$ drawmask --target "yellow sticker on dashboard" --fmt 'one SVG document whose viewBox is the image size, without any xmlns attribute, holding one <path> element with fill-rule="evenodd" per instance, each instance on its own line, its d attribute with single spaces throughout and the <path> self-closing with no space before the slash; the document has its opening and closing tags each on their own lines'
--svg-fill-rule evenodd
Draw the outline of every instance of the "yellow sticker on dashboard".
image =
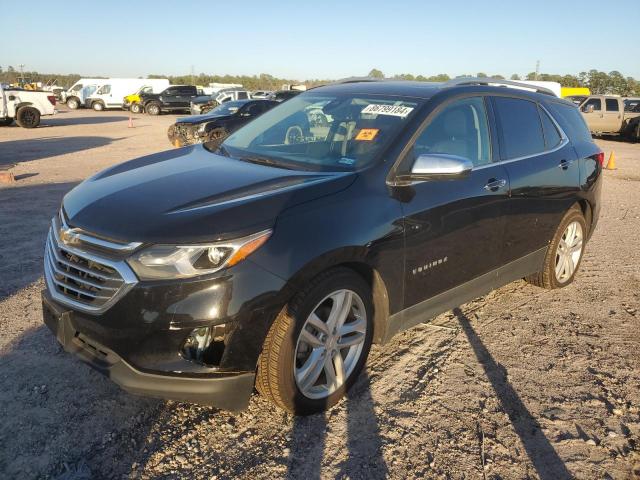
<svg viewBox="0 0 640 480">
<path fill-rule="evenodd" d="M 361 129 L 355 138 L 355 140 L 364 141 L 371 141 L 375 138 L 379 131 L 379 129 L 368 128 L 366 129 Z"/>
</svg>

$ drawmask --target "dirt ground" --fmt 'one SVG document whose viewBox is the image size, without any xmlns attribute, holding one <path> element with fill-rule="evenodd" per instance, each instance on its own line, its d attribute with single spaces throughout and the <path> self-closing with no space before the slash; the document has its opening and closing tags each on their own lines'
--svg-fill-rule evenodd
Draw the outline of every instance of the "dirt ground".
<svg viewBox="0 0 640 480">
<path fill-rule="evenodd" d="M 603 211 L 576 281 L 565 290 L 545 291 L 519 281 L 398 336 L 389 345 L 373 347 L 366 371 L 347 398 L 326 414 L 294 419 L 255 395 L 248 410 L 235 415 L 210 408 L 131 396 L 63 351 L 41 321 L 42 251 L 48 223 L 64 194 L 81 180 L 109 165 L 170 148 L 165 132 L 175 116 L 135 116 L 134 128 L 128 128 L 126 112 L 64 111 L 35 130 L 0 128 L 0 164 L 15 163 L 16 184 L 0 190 L 0 478 L 100 479 L 105 478 L 192 478 L 201 479 L 345 478 L 626 479 L 640 477 L 640 146 L 613 140 L 597 140 L 608 156 L 615 149 L 618 170 L 604 172 Z"/>
</svg>

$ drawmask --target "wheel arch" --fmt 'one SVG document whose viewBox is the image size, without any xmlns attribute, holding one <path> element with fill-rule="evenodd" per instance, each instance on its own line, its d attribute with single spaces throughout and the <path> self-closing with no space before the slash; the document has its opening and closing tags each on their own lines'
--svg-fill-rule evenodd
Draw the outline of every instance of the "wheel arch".
<svg viewBox="0 0 640 480">
<path fill-rule="evenodd" d="M 329 252 L 309 262 L 295 273 L 290 279 L 285 287 L 286 292 L 285 296 L 287 302 L 310 281 L 315 277 L 328 270 L 336 268 L 348 268 L 361 277 L 370 286 L 372 294 L 372 301 L 374 309 L 373 320 L 374 329 L 373 334 L 373 343 L 382 343 L 385 337 L 388 324 L 389 312 L 389 297 L 387 285 L 379 271 L 368 261 L 367 249 L 363 247 L 348 247 Z"/>
<path fill-rule="evenodd" d="M 587 226 L 588 231 L 587 232 L 587 237 L 589 237 L 591 233 L 592 228 L 593 216 L 593 209 L 589 201 L 585 199 L 580 199 L 571 207 L 576 209 L 576 205 L 580 209 L 585 219 L 585 222 Z"/>
</svg>

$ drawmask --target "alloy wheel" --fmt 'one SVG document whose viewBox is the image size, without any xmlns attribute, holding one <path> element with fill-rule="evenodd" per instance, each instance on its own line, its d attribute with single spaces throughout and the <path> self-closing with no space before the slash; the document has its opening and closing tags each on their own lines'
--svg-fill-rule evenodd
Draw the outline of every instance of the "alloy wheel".
<svg viewBox="0 0 640 480">
<path fill-rule="evenodd" d="M 582 225 L 576 221 L 572 221 L 566 228 L 558 244 L 556 252 L 555 271 L 557 282 L 564 283 L 572 277 L 575 271 L 582 254 L 583 242 L 583 232 Z"/>
<path fill-rule="evenodd" d="M 306 320 L 298 337 L 294 358 L 294 375 L 297 387 L 304 396 L 311 399 L 321 399 L 329 396 L 343 386 L 355 368 L 362 353 L 367 331 L 367 314 L 362 300 L 354 291 L 343 289 L 329 294 L 317 305 Z"/>
</svg>

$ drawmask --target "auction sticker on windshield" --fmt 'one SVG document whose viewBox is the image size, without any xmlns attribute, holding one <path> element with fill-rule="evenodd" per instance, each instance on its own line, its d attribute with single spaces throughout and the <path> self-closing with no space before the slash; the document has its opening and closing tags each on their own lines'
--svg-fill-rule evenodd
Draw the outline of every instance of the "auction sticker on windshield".
<svg viewBox="0 0 640 480">
<path fill-rule="evenodd" d="M 395 116 L 403 118 L 407 116 L 413 109 L 413 107 L 410 107 L 398 105 L 372 104 L 370 104 L 362 110 L 361 114 L 388 115 Z"/>
<path fill-rule="evenodd" d="M 367 128 L 365 129 L 361 129 L 355 138 L 355 140 L 362 141 L 371 141 L 375 138 L 379 131 L 379 129 Z"/>
</svg>

